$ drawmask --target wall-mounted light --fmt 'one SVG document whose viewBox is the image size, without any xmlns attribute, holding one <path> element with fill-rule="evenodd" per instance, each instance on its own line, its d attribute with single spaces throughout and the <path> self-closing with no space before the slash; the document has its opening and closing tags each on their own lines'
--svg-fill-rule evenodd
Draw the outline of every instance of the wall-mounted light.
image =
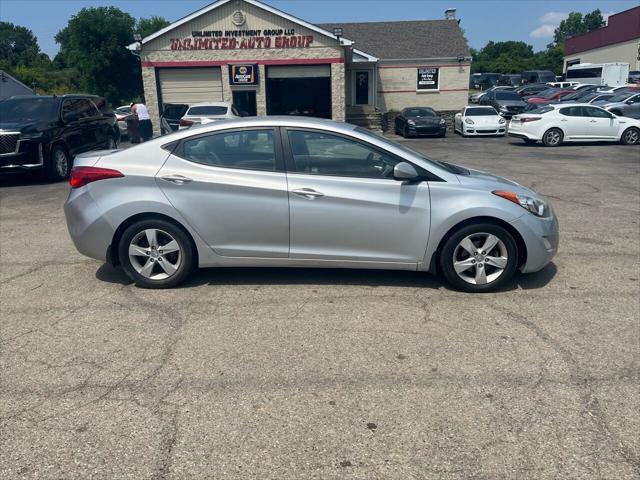
<svg viewBox="0 0 640 480">
<path fill-rule="evenodd" d="M 142 37 L 140 33 L 134 33 L 133 36 L 134 41 L 136 42 L 140 42 L 142 41 Z"/>
<path fill-rule="evenodd" d="M 460 53 L 457 57 L 457 61 L 460 63 L 461 63 L 465 60 L 465 56 L 461 54 Z"/>
<path fill-rule="evenodd" d="M 333 30 L 333 33 L 335 37 L 337 37 L 338 41 L 343 35 L 343 28 L 339 27 L 335 27 Z"/>
</svg>

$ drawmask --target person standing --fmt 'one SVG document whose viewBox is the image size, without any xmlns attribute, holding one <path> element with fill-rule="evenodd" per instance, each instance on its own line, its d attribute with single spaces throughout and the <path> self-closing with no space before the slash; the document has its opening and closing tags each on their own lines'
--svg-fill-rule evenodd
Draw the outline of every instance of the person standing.
<svg viewBox="0 0 640 480">
<path fill-rule="evenodd" d="M 136 114 L 138 118 L 140 135 L 143 142 L 151 139 L 153 134 L 152 125 L 147 107 L 142 103 L 132 103 L 131 106 L 132 113 Z"/>
</svg>

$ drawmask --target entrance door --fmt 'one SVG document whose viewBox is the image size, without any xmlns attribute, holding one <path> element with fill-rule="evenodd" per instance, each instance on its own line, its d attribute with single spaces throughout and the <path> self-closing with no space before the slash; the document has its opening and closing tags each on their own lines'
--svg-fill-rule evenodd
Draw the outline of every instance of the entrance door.
<svg viewBox="0 0 640 480">
<path fill-rule="evenodd" d="M 256 91 L 254 90 L 233 91 L 233 103 L 243 116 L 257 116 Z"/>
<path fill-rule="evenodd" d="M 355 104 L 358 105 L 369 104 L 369 88 L 370 78 L 369 71 L 355 71 Z"/>
<path fill-rule="evenodd" d="M 290 218 L 290 258 L 415 264 L 424 258 L 430 227 L 430 208 L 429 187 L 427 182 L 413 183 L 396 181 L 393 177 L 393 170 L 398 159 L 372 146 L 349 138 L 319 131 L 290 129 L 287 135 L 290 153 L 287 158 Z"/>
</svg>

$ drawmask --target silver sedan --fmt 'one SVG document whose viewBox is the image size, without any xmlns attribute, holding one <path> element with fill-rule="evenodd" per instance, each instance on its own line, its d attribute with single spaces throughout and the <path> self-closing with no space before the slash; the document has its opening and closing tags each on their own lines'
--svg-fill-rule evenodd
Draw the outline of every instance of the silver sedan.
<svg viewBox="0 0 640 480">
<path fill-rule="evenodd" d="M 70 181 L 72 189 L 64 208 L 69 232 L 80 253 L 121 267 L 140 287 L 159 288 L 177 286 L 197 267 L 257 266 L 391 269 L 438 272 L 455 288 L 471 292 L 491 291 L 508 281 L 516 271 L 534 272 L 543 268 L 556 253 L 559 239 L 557 219 L 550 205 L 538 194 L 515 183 L 487 173 L 429 159 L 408 148 L 353 125 L 318 119 L 291 117 L 266 117 L 224 121 L 185 130 L 121 151 L 97 152 L 77 157 Z"/>
</svg>

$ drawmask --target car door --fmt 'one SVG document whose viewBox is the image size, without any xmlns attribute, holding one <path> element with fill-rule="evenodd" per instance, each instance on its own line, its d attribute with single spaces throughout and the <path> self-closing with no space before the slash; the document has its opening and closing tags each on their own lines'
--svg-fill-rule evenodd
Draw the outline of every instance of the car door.
<svg viewBox="0 0 640 480">
<path fill-rule="evenodd" d="M 402 160 L 367 143 L 345 135 L 309 129 L 283 129 L 289 193 L 290 223 L 290 258 L 371 262 L 392 262 L 402 264 L 413 264 L 422 260 L 428 239 L 430 222 L 429 186 L 427 182 L 401 182 L 393 179 L 393 167 Z"/>
<path fill-rule="evenodd" d="M 589 139 L 613 139 L 617 138 L 619 127 L 618 119 L 610 113 L 603 109 L 591 106 L 582 107 L 584 117 L 587 119 L 587 127 Z"/>
<path fill-rule="evenodd" d="M 579 106 L 562 107 L 558 112 L 559 126 L 564 133 L 564 138 L 568 140 L 585 139 L 589 137 L 588 119 L 583 114 L 583 107 Z"/>
<path fill-rule="evenodd" d="M 64 124 L 62 136 L 70 155 L 73 156 L 86 150 L 85 145 L 87 141 L 83 134 L 80 104 L 79 99 L 73 98 L 63 100 L 61 108 L 61 119 Z"/>
<path fill-rule="evenodd" d="M 626 101 L 626 106 L 622 110 L 623 116 L 624 116 L 636 119 L 640 119 L 640 94 L 637 94 Z"/>
<path fill-rule="evenodd" d="M 280 139 L 273 128 L 250 128 L 229 130 L 196 135 L 183 139 L 156 175 L 158 184 L 171 203 L 193 228 L 218 255 L 233 257 L 252 257 L 275 258 L 287 257 L 289 249 L 289 211 L 287 185 L 281 153 Z"/>
<path fill-rule="evenodd" d="M 103 148 L 106 142 L 106 132 L 103 127 L 102 116 L 100 112 L 91 100 L 84 98 L 79 101 L 81 117 L 81 122 L 84 140 L 84 149 L 89 150 L 100 148 Z"/>
</svg>

